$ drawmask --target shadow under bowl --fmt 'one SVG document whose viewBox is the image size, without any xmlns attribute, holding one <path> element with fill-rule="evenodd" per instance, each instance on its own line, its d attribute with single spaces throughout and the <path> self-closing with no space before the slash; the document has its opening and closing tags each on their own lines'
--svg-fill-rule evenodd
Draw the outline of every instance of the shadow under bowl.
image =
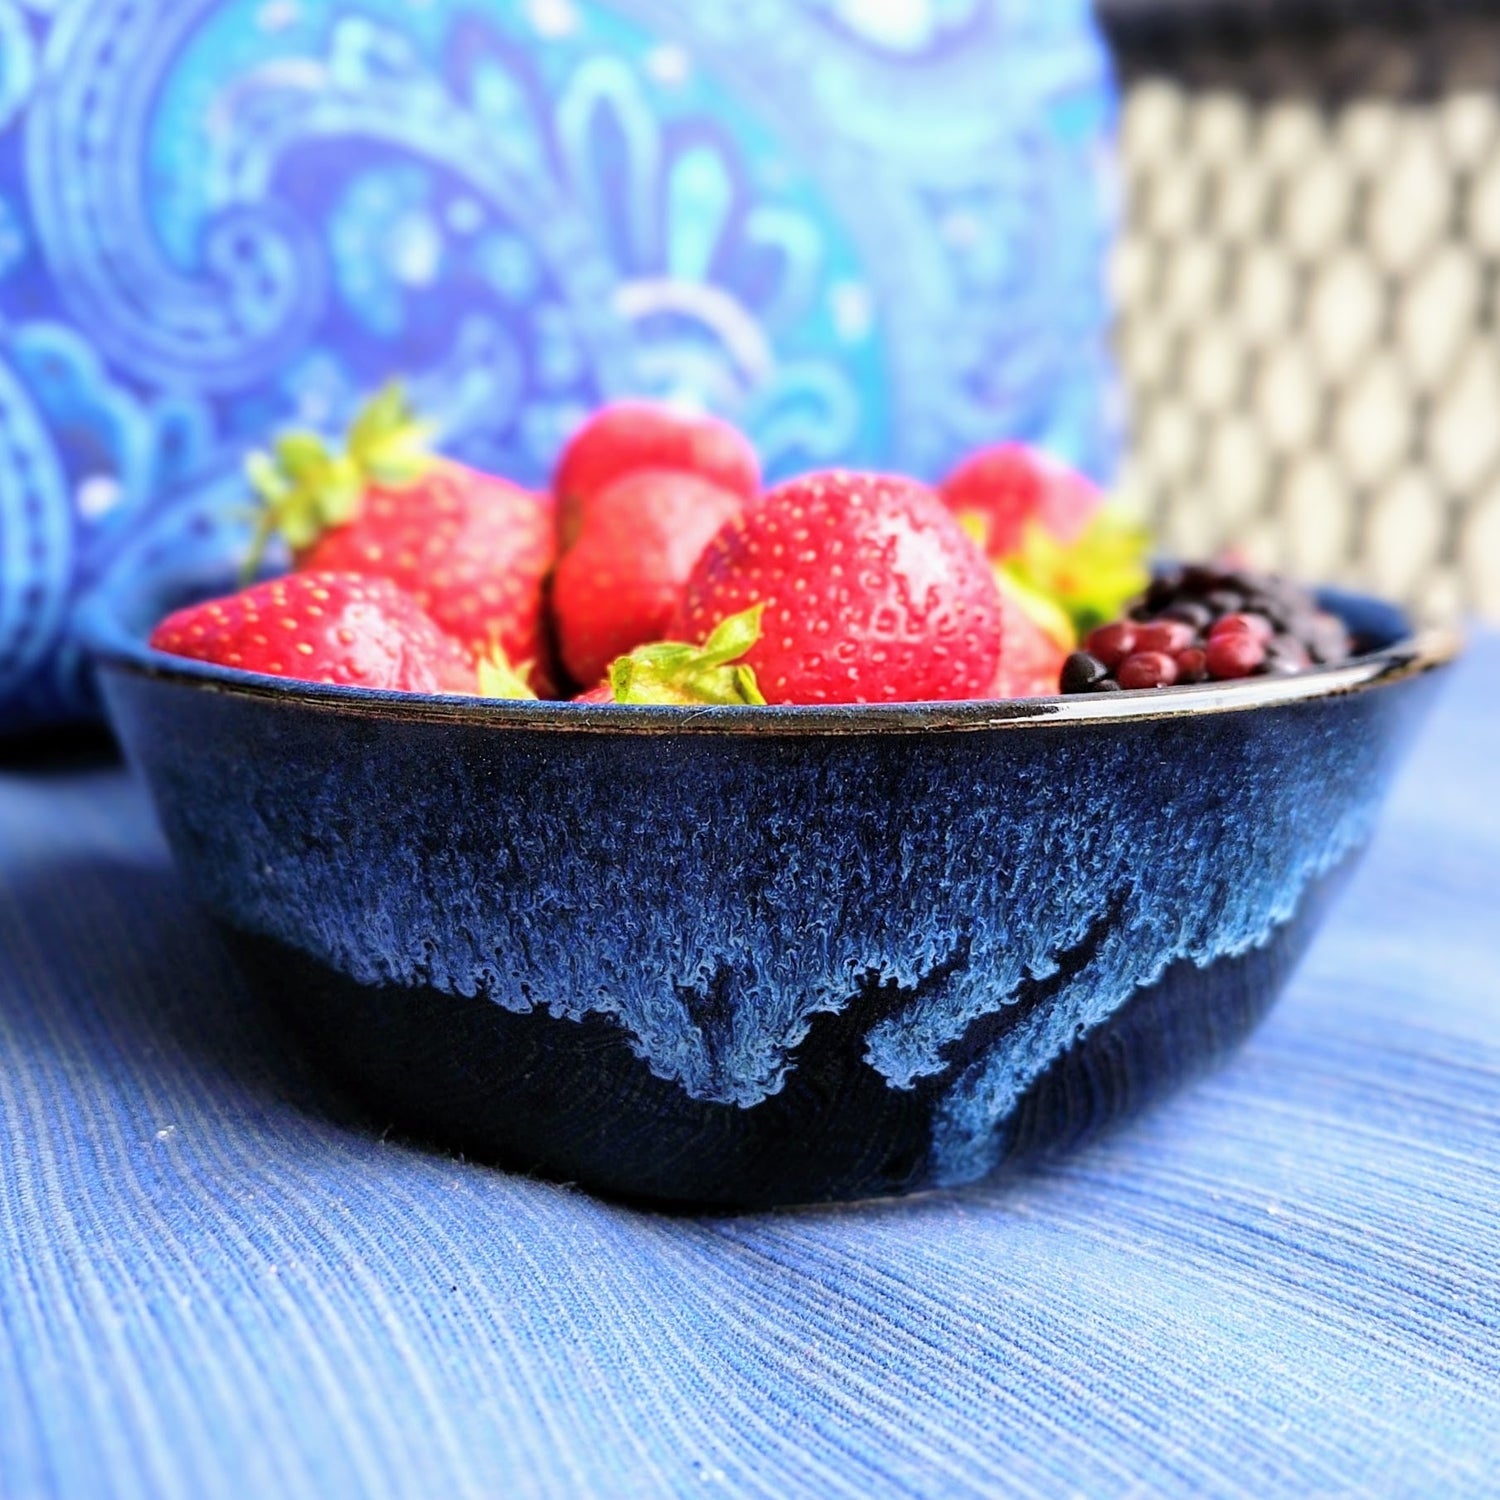
<svg viewBox="0 0 1500 1500">
<path fill-rule="evenodd" d="M 1285 679 L 1071 699 L 857 708 L 651 708 L 442 699 L 290 683 L 169 658 L 145 646 L 151 622 L 212 585 L 170 578 L 91 606 L 86 628 L 117 734 L 149 787 L 184 880 L 226 929 L 259 993 L 378 1117 L 421 1139 L 635 1200 L 749 1207 L 850 1199 L 965 1183 L 1076 1142 L 1218 1061 L 1246 1036 L 1273 1001 L 1373 828 L 1389 779 L 1456 644 L 1447 635 L 1415 635 L 1398 610 L 1366 597 L 1327 593 L 1365 648 L 1355 662 Z"/>
</svg>

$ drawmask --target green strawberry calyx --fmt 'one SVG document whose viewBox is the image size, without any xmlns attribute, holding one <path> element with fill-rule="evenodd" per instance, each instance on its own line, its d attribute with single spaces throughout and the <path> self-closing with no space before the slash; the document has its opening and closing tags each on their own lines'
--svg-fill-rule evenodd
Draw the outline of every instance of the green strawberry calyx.
<svg viewBox="0 0 1500 1500">
<path fill-rule="evenodd" d="M 479 697 L 495 700 L 536 700 L 538 695 L 528 682 L 529 663 L 518 668 L 512 665 L 503 648 L 496 642 L 485 656 L 478 661 L 478 681 Z"/>
<path fill-rule="evenodd" d="M 615 702 L 624 704 L 764 705 L 766 701 L 760 690 L 753 667 L 739 660 L 760 640 L 764 604 L 760 604 L 724 619 L 701 646 L 669 640 L 644 646 L 612 662 L 608 678 Z"/>
<path fill-rule="evenodd" d="M 260 502 L 255 531 L 244 571 L 247 578 L 255 576 L 272 536 L 280 535 L 295 554 L 312 547 L 325 532 L 354 520 L 369 484 L 404 485 L 416 482 L 435 460 L 429 448 L 435 430 L 415 416 L 399 381 L 391 381 L 364 405 L 351 424 L 342 451 L 334 450 L 315 433 L 292 429 L 277 436 L 269 451 L 259 449 L 246 456 L 246 475 Z"/>
<path fill-rule="evenodd" d="M 1082 536 L 1065 544 L 1035 520 L 1027 522 L 1019 548 L 997 565 L 1004 576 L 1030 594 L 1048 600 L 1065 612 L 1080 635 L 1120 616 L 1126 605 L 1149 585 L 1150 534 L 1145 527 L 1111 505 L 1097 512 Z"/>
<path fill-rule="evenodd" d="M 995 570 L 997 585 L 1035 625 L 1063 650 L 1072 652 L 1078 645 L 1078 633 L 1072 617 L 1065 608 L 1049 595 L 1020 582 L 1000 565 Z"/>
</svg>

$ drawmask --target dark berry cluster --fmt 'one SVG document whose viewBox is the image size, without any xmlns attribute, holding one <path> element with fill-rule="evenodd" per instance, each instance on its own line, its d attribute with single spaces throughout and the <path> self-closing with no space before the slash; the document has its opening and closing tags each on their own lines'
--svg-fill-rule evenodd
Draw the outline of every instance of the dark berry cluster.
<svg viewBox="0 0 1500 1500">
<path fill-rule="evenodd" d="M 1292 673 L 1343 660 L 1351 653 L 1351 641 L 1343 621 L 1321 609 L 1314 597 L 1299 585 L 1274 575 L 1191 566 L 1162 572 L 1126 618 L 1095 629 L 1064 665 L 1060 682 L 1063 693 L 1146 689 Z"/>
</svg>

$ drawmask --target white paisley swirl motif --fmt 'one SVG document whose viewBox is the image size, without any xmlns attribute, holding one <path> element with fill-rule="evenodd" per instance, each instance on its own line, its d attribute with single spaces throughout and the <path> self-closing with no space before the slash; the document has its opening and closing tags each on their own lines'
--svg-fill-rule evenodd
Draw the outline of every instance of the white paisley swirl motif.
<svg viewBox="0 0 1500 1500">
<path fill-rule="evenodd" d="M 27 102 L 35 79 L 34 46 L 25 19 L 5 0 L 0 0 L 0 130 L 4 129 Z"/>
<path fill-rule="evenodd" d="M 683 406 L 708 406 L 743 422 L 754 434 L 770 476 L 859 451 L 861 415 L 859 381 L 873 360 L 872 318 L 841 344 L 832 340 L 813 355 L 806 347 L 808 326 L 835 292 L 828 284 L 830 260 L 840 254 L 837 226 L 805 204 L 765 199 L 746 158 L 746 142 L 720 123 L 700 117 L 686 138 L 659 119 L 642 75 L 616 56 L 593 55 L 580 62 L 559 99 L 554 130 L 570 198 L 587 206 L 594 224 L 606 227 L 619 271 L 609 311 L 629 333 L 635 353 L 635 386 Z M 748 283 L 742 272 L 756 258 L 762 270 Z"/>
<path fill-rule="evenodd" d="M 1087 0 L 823 0 L 743 0 L 735 6 L 678 7 L 673 0 L 616 0 L 652 26 L 675 29 L 690 50 L 710 53 L 728 91 L 773 119 L 791 154 L 814 172 L 824 210 L 856 244 L 871 306 L 879 312 L 885 356 L 880 395 L 889 412 L 877 461 L 933 476 L 967 449 L 1006 435 L 1039 443 L 1104 478 L 1112 463 L 1114 435 L 1101 395 L 1109 379 L 1099 331 L 1106 319 L 1102 262 L 1108 217 L 1101 169 L 1109 93 L 1107 57 L 1088 19 Z"/>
<path fill-rule="evenodd" d="M 321 294 L 321 252 L 311 232 L 270 202 L 230 205 L 205 229 L 198 275 L 171 266 L 149 222 L 150 195 L 142 180 L 151 107 L 156 88 L 190 31 L 213 6 L 212 0 L 76 0 L 61 11 L 48 39 L 44 65 L 52 83 L 32 102 L 27 131 L 27 178 L 38 238 L 60 293 L 74 318 L 108 355 L 147 378 L 225 388 L 241 387 L 274 370 L 303 341 L 316 316 Z"/>
<path fill-rule="evenodd" d="M 509 221 L 527 224 L 530 247 L 556 279 L 568 304 L 583 308 L 599 304 L 613 278 L 594 229 L 543 168 L 545 152 L 518 149 L 516 142 L 492 130 L 481 113 L 468 108 L 413 56 L 403 72 L 389 66 L 400 35 L 362 20 L 344 19 L 334 28 L 329 59 L 301 59 L 296 66 L 273 65 L 238 80 L 221 121 L 227 136 L 211 168 L 224 196 L 247 202 L 266 202 L 277 164 L 288 151 L 313 140 L 361 140 L 438 167 L 460 181 Z M 580 331 L 590 340 L 590 365 L 605 376 L 620 379 L 631 358 L 624 330 L 607 319 L 580 320 Z M 379 60 L 365 56 L 386 46 L 389 54 Z"/>
</svg>

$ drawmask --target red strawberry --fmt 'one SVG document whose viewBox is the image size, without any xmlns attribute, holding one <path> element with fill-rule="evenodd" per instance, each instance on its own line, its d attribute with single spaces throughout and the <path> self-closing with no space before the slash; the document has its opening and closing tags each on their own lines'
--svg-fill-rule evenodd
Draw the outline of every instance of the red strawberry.
<svg viewBox="0 0 1500 1500">
<path fill-rule="evenodd" d="M 558 503 L 559 537 L 563 550 L 570 548 L 582 528 L 584 515 L 594 499 L 616 480 L 640 468 L 689 472 L 744 498 L 754 498 L 760 487 L 759 459 L 749 441 L 731 425 L 712 417 L 683 415 L 646 402 L 621 402 L 604 408 L 591 417 L 566 445 L 553 479 L 553 493 Z"/>
<path fill-rule="evenodd" d="M 1117 617 L 1148 582 L 1149 532 L 1106 503 L 1103 493 L 1083 476 L 1036 451 L 1015 443 L 983 450 L 958 466 L 942 485 L 944 500 L 995 564 L 1034 595 L 1061 607 L 1079 631 Z"/>
<path fill-rule="evenodd" d="M 1077 636 L 1067 615 L 1060 608 L 997 571 L 1002 613 L 1002 646 L 999 668 L 989 695 L 997 699 L 1024 698 L 1059 694 L 1062 668 L 1070 652 L 1076 648 Z"/>
<path fill-rule="evenodd" d="M 564 663 L 576 682 L 597 681 L 612 661 L 644 643 L 660 640 L 666 634 L 688 575 L 708 542 L 744 504 L 742 497 L 689 473 L 642 469 L 624 476 L 599 493 L 586 511 L 578 538 L 557 566 L 552 595 L 553 615 Z"/>
<path fill-rule="evenodd" d="M 236 594 L 179 610 L 157 626 L 149 639 L 153 649 L 241 670 L 306 681 L 425 693 L 475 693 L 477 675 L 463 648 L 434 623 L 415 601 L 387 579 L 334 572 L 309 572 L 286 575 Z"/>
<path fill-rule="evenodd" d="M 1020 548 L 1027 523 L 1036 520 L 1052 536 L 1065 544 L 1078 540 L 1103 502 L 1103 494 L 1083 476 L 1025 445 L 1011 443 L 983 449 L 962 462 L 940 485 L 944 502 L 970 527 L 986 554 L 993 559 L 1004 559 Z"/>
<path fill-rule="evenodd" d="M 781 486 L 731 520 L 707 546 L 687 583 L 679 616 L 687 639 L 702 640 L 715 623 L 758 602 L 765 604 L 765 636 L 745 655 L 768 702 L 881 702 L 961 699 L 983 696 L 994 680 L 1000 652 L 1000 603 L 991 568 L 935 493 L 915 480 L 839 471 L 810 475 Z"/>
<path fill-rule="evenodd" d="M 428 453 L 427 432 L 411 415 L 399 387 L 392 385 L 375 397 L 352 425 L 345 453 L 333 454 L 313 435 L 289 433 L 277 440 L 274 457 L 256 453 L 250 461 L 250 476 L 266 502 L 261 539 L 279 530 L 291 547 L 297 568 L 381 575 L 401 586 L 478 660 L 498 643 L 510 660 L 545 671 L 542 586 L 553 561 L 554 521 L 548 501 L 501 479 Z"/>
</svg>

